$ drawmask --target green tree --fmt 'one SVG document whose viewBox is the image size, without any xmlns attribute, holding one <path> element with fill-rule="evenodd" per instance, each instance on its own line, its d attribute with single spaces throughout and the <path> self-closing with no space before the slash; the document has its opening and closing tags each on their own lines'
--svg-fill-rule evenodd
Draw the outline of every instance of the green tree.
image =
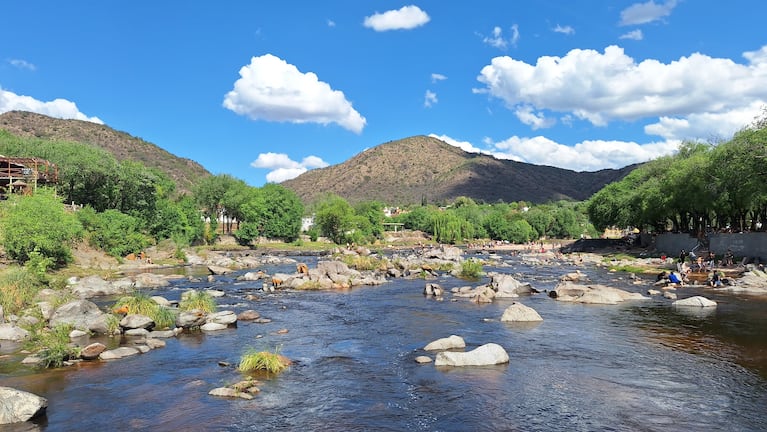
<svg viewBox="0 0 767 432">
<path fill-rule="evenodd" d="M 256 236 L 260 235 L 265 237 L 281 239 L 289 242 L 298 238 L 301 228 L 301 219 L 304 213 L 304 207 L 297 195 L 291 190 L 277 184 L 269 183 L 260 188 L 255 189 L 250 193 L 250 197 L 241 206 L 241 213 L 242 223 L 236 234 L 241 241 L 249 242 Z"/>
<path fill-rule="evenodd" d="M 67 211 L 53 189 L 45 188 L 39 188 L 33 195 L 27 196 L 11 195 L 0 207 L 0 233 L 5 251 L 11 258 L 23 263 L 29 260 L 32 253 L 37 252 L 43 257 L 52 259 L 58 265 L 66 264 L 72 260 L 71 247 L 82 235 L 82 228 L 79 222 L 73 214 Z"/>
<path fill-rule="evenodd" d="M 319 228 L 323 235 L 331 239 L 334 243 L 339 244 L 345 243 L 350 239 L 349 234 L 356 228 L 355 223 L 355 214 L 354 210 L 346 200 L 339 196 L 331 194 L 317 202 L 315 216 L 315 225 Z"/>
<path fill-rule="evenodd" d="M 89 240 L 92 245 L 101 249 L 115 257 L 121 257 L 133 253 L 137 253 L 141 251 L 151 244 L 150 238 L 141 232 L 141 221 L 136 217 L 111 209 L 98 214 L 96 225 L 89 234 Z"/>
</svg>

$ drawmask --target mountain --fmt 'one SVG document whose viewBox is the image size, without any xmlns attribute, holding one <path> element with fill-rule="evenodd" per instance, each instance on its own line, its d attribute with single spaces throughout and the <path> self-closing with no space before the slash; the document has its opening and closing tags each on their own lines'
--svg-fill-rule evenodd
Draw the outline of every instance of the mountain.
<svg viewBox="0 0 767 432">
<path fill-rule="evenodd" d="M 353 203 L 368 200 L 378 200 L 387 204 L 400 205 L 420 203 L 424 198 L 430 203 L 448 202 L 462 195 L 486 203 L 523 201 L 542 203 L 560 199 L 585 200 L 608 183 L 621 179 L 637 166 L 629 166 L 618 170 L 608 169 L 592 172 L 582 172 L 499 159 L 487 155 L 465 152 L 438 139 L 426 136 L 416 136 L 382 144 L 367 150 L 340 164 L 308 171 L 295 178 L 281 183 L 298 194 L 304 202 L 312 202 L 326 193 L 335 193 Z"/>
<path fill-rule="evenodd" d="M 153 144 L 123 132 L 117 131 L 107 126 L 80 120 L 64 120 L 30 112 L 18 111 L 10 111 L 0 115 L 0 128 L 20 137 L 34 137 L 42 139 L 85 143 L 104 149 L 112 154 L 119 161 L 128 160 L 142 162 L 145 166 L 159 169 L 175 181 L 179 191 L 189 191 L 196 179 L 211 174 L 198 163 L 186 158 L 180 158 Z"/>
</svg>

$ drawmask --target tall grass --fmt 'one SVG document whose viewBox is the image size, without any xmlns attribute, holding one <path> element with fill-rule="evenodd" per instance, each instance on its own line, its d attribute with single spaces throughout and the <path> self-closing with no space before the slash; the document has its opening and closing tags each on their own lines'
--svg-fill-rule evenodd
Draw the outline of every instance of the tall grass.
<svg viewBox="0 0 767 432">
<path fill-rule="evenodd" d="M 6 315 L 13 314 L 18 314 L 24 309 L 33 303 L 38 293 L 43 287 L 38 278 L 35 274 L 24 267 L 10 267 L 0 273 L 0 303 Z"/>
<path fill-rule="evenodd" d="M 155 322 L 155 326 L 159 329 L 168 328 L 175 326 L 176 317 L 172 310 L 158 304 L 145 293 L 137 292 L 129 296 L 125 296 L 119 299 L 113 306 L 113 310 L 121 309 L 126 311 L 129 314 L 137 314 L 149 317 Z"/>
<path fill-rule="evenodd" d="M 178 308 L 185 311 L 198 310 L 209 313 L 216 311 L 217 305 L 214 298 L 208 293 L 204 291 L 190 290 L 183 294 Z"/>
<path fill-rule="evenodd" d="M 36 331 L 31 339 L 27 342 L 26 346 L 29 350 L 37 351 L 37 355 L 41 360 L 41 366 L 46 368 L 53 367 L 62 367 L 65 361 L 79 357 L 80 353 L 80 349 L 70 343 L 69 333 L 73 330 L 74 326 L 70 324 L 61 324 L 51 328 L 43 328 Z"/>
<path fill-rule="evenodd" d="M 350 267 L 359 271 L 386 270 L 390 262 L 385 258 L 378 258 L 373 256 L 353 255 L 341 255 L 340 260 Z"/>
<path fill-rule="evenodd" d="M 257 351 L 251 348 L 242 356 L 238 368 L 239 371 L 246 373 L 250 372 L 263 371 L 270 373 L 279 373 L 288 367 L 291 363 L 289 359 L 279 354 L 277 349 L 275 352 L 261 351 Z"/>
</svg>

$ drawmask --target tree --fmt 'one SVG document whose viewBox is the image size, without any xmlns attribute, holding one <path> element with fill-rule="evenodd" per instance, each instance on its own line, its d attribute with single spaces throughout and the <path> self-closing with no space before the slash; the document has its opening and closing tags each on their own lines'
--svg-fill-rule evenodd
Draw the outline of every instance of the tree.
<svg viewBox="0 0 767 432">
<path fill-rule="evenodd" d="M 354 219 L 355 215 L 354 210 L 347 201 L 338 195 L 330 194 L 317 203 L 315 215 L 315 223 L 318 227 L 323 235 L 329 238 L 336 244 L 344 244 L 349 238 L 349 234 L 356 228 Z"/>
<path fill-rule="evenodd" d="M 53 260 L 55 264 L 62 265 L 72 261 L 71 247 L 82 235 L 82 227 L 74 215 L 66 210 L 63 204 L 53 189 L 45 188 L 39 188 L 32 196 L 11 195 L 0 207 L 0 233 L 2 237 L 2 242 L 6 252 L 11 258 L 23 263 L 30 259 L 31 254 L 35 252 Z"/>
<path fill-rule="evenodd" d="M 138 253 L 151 244 L 150 238 L 145 235 L 141 232 L 141 221 L 137 218 L 131 215 L 123 213 L 117 210 L 109 209 L 97 215 L 97 221 L 95 226 L 89 236 L 92 245 L 101 249 L 115 257 L 120 257 L 125 256 L 131 253 Z"/>
<path fill-rule="evenodd" d="M 298 238 L 301 228 L 301 222 L 304 212 L 303 204 L 293 191 L 277 184 L 269 183 L 260 188 L 252 190 L 249 197 L 241 206 L 241 217 L 243 222 L 238 230 L 238 238 L 248 242 L 256 235 L 272 238 L 277 238 L 286 241 L 292 241 Z"/>
<path fill-rule="evenodd" d="M 359 218 L 356 224 L 358 226 L 365 236 L 371 239 L 380 239 L 383 235 L 383 224 L 384 216 L 383 212 L 384 204 L 378 201 L 365 201 L 359 203 L 354 206 L 355 213 Z"/>
</svg>

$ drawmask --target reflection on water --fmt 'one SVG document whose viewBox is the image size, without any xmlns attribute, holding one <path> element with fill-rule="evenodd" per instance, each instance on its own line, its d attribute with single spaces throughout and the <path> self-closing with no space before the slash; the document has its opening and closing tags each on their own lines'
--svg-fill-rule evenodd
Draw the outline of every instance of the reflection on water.
<svg viewBox="0 0 767 432">
<path fill-rule="evenodd" d="M 213 334 L 184 335 L 149 353 L 109 363 L 85 363 L 71 368 L 19 376 L 3 372 L 2 383 L 49 397 L 48 415 L 38 426 L 47 431 L 86 429 L 154 430 L 425 430 L 461 431 L 466 430 L 645 430 L 649 431 L 726 430 L 764 430 L 767 423 L 767 339 L 766 303 L 752 298 L 716 295 L 702 291 L 679 292 L 681 297 L 701 293 L 720 302 L 713 312 L 674 310 L 664 298 L 613 306 L 589 306 L 556 302 L 542 294 L 518 299 L 541 313 L 545 321 L 529 327 L 500 322 L 500 317 L 511 299 L 480 306 L 462 299 L 439 301 L 422 296 L 423 280 L 396 280 L 385 285 L 342 292 L 277 292 L 254 302 L 243 299 L 258 286 L 223 278 L 214 288 L 228 292 L 219 302 L 226 309 L 255 309 L 273 322 L 267 324 L 241 323 L 235 328 Z M 207 395 L 208 390 L 242 379 L 233 366 L 219 367 L 220 360 L 234 365 L 249 347 L 279 351 L 296 361 L 288 371 L 264 381 L 254 401 L 216 399 Z M 473 368 L 438 368 L 414 363 L 427 342 L 453 334 L 462 335 L 470 349 L 490 341 L 504 346 L 512 358 L 508 365 Z M 568 266 L 527 266 L 514 256 L 497 270 L 514 274 L 542 290 L 553 288 L 559 275 L 574 270 Z M 583 269 L 595 281 L 642 292 L 646 287 L 598 269 Z M 467 282 L 444 277 L 436 281 L 448 290 Z M 188 281 L 156 294 L 178 297 Z"/>
</svg>

